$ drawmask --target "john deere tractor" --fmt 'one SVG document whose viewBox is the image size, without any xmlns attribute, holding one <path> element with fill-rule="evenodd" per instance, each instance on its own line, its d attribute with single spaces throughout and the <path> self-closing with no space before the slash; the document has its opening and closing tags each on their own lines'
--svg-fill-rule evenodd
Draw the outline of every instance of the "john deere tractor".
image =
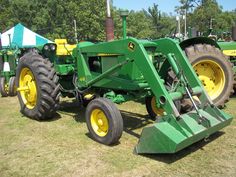
<svg viewBox="0 0 236 177">
<path fill-rule="evenodd" d="M 194 71 L 188 59 L 177 42 L 171 39 L 166 38 L 153 41 L 141 40 L 126 36 L 124 27 L 124 38 L 120 40 L 116 40 L 94 44 L 90 42 L 83 42 L 79 43 L 75 46 L 71 46 L 62 41 L 56 44 L 50 43 L 32 50 L 21 57 L 17 69 L 17 93 L 21 108 L 21 112 L 28 117 L 38 120 L 44 120 L 53 117 L 59 105 L 59 100 L 60 96 L 66 96 L 73 97 L 80 101 L 84 106 L 86 110 L 85 114 L 87 127 L 92 138 L 98 142 L 106 145 L 110 145 L 118 142 L 122 135 L 123 127 L 122 115 L 114 103 L 122 103 L 131 100 L 140 101 L 144 99 L 150 118 L 155 120 L 151 126 L 143 128 L 141 136 L 135 150 L 138 153 L 174 153 L 212 134 L 230 124 L 232 117 L 216 107 L 209 97 L 200 81 Z M 123 11 L 122 16 L 125 24 L 127 14 Z M 214 58 L 210 52 L 208 56 Z"/>
<path fill-rule="evenodd" d="M 14 96 L 16 95 L 15 78 L 17 61 L 18 55 L 17 50 L 10 48 L 6 48 L 4 49 L 0 49 L 0 93 L 2 97 L 10 96 Z"/>
<path fill-rule="evenodd" d="M 10 43 L 9 46 L 2 47 L 1 36 L 0 37 L 0 93 L 2 97 L 12 96 L 16 96 L 17 92 L 16 91 L 16 87 L 15 83 L 16 79 L 16 69 L 18 62 L 19 58 L 23 56 L 27 52 L 33 50 L 30 48 L 20 48 L 15 44 Z M 10 34 L 9 36 L 9 41 L 11 41 Z"/>
<path fill-rule="evenodd" d="M 234 27 L 232 27 L 232 31 L 231 36 L 230 34 L 227 40 L 223 40 L 217 41 L 217 43 L 222 51 L 223 51 L 224 55 L 225 55 L 229 58 L 228 59 L 231 63 L 232 66 L 233 64 L 233 70 L 235 74 L 236 72 L 236 26 Z M 234 88 L 236 88 L 236 84 L 234 84 Z M 236 77 L 235 78 L 236 80 Z"/>
</svg>

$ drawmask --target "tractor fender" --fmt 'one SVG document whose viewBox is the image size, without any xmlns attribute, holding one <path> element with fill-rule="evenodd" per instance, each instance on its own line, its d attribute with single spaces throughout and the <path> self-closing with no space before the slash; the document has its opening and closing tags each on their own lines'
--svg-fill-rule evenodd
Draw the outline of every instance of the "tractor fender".
<svg viewBox="0 0 236 177">
<path fill-rule="evenodd" d="M 179 44 L 182 49 L 183 50 L 188 47 L 196 44 L 208 44 L 220 49 L 220 47 L 217 43 L 217 42 L 207 37 L 194 37 L 196 38 L 191 38 L 183 41 Z"/>
</svg>

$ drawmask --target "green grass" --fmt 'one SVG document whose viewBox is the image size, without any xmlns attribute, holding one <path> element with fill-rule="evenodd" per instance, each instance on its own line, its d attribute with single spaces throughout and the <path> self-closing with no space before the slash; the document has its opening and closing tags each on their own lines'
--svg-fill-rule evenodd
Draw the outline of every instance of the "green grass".
<svg viewBox="0 0 236 177">
<path fill-rule="evenodd" d="M 98 143 L 89 138 L 84 116 L 84 109 L 77 105 L 62 103 L 62 107 L 55 119 L 48 121 L 40 122 L 29 119 L 20 114 L 17 98 L 0 98 L 0 176 L 68 176 L 118 176 L 136 177 L 141 176 L 232 176 L 236 176 L 236 120 L 233 120 L 232 124 L 221 131 L 211 136 L 209 142 L 201 141 L 189 147 L 174 155 L 150 155 L 142 156 L 133 154 L 133 149 L 137 142 L 142 129 L 146 125 L 153 123 L 147 119 L 145 108 L 143 105 L 132 102 L 126 103 L 119 106 L 124 119 L 124 131 L 119 144 L 111 147 L 105 146 Z M 236 114 L 236 98 L 232 98 L 225 111 L 235 116 Z"/>
</svg>

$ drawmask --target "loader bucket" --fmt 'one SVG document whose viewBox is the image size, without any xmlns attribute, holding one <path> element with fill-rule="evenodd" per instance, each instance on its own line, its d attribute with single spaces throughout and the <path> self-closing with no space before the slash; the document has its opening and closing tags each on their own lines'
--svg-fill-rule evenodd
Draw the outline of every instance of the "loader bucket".
<svg viewBox="0 0 236 177">
<path fill-rule="evenodd" d="M 231 116 L 216 108 L 209 107 L 204 110 L 200 110 L 201 114 L 206 118 L 199 124 L 199 118 L 198 114 L 194 111 L 183 114 L 178 120 L 172 115 L 168 115 L 162 118 L 161 122 L 155 122 L 152 126 L 144 128 L 140 137 L 139 142 L 135 148 L 136 153 L 140 154 L 144 154 L 146 153 L 150 154 L 157 153 L 173 153 L 177 152 L 194 143 L 209 136 L 214 133 L 230 124 L 232 120 Z"/>
</svg>

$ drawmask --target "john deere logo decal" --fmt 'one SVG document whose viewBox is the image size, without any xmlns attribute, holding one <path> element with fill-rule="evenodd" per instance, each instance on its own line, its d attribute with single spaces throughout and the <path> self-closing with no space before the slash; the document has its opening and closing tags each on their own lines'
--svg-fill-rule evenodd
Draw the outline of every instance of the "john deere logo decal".
<svg viewBox="0 0 236 177">
<path fill-rule="evenodd" d="M 135 48 L 135 44 L 131 42 L 130 43 L 129 41 L 128 48 L 133 51 Z"/>
</svg>

